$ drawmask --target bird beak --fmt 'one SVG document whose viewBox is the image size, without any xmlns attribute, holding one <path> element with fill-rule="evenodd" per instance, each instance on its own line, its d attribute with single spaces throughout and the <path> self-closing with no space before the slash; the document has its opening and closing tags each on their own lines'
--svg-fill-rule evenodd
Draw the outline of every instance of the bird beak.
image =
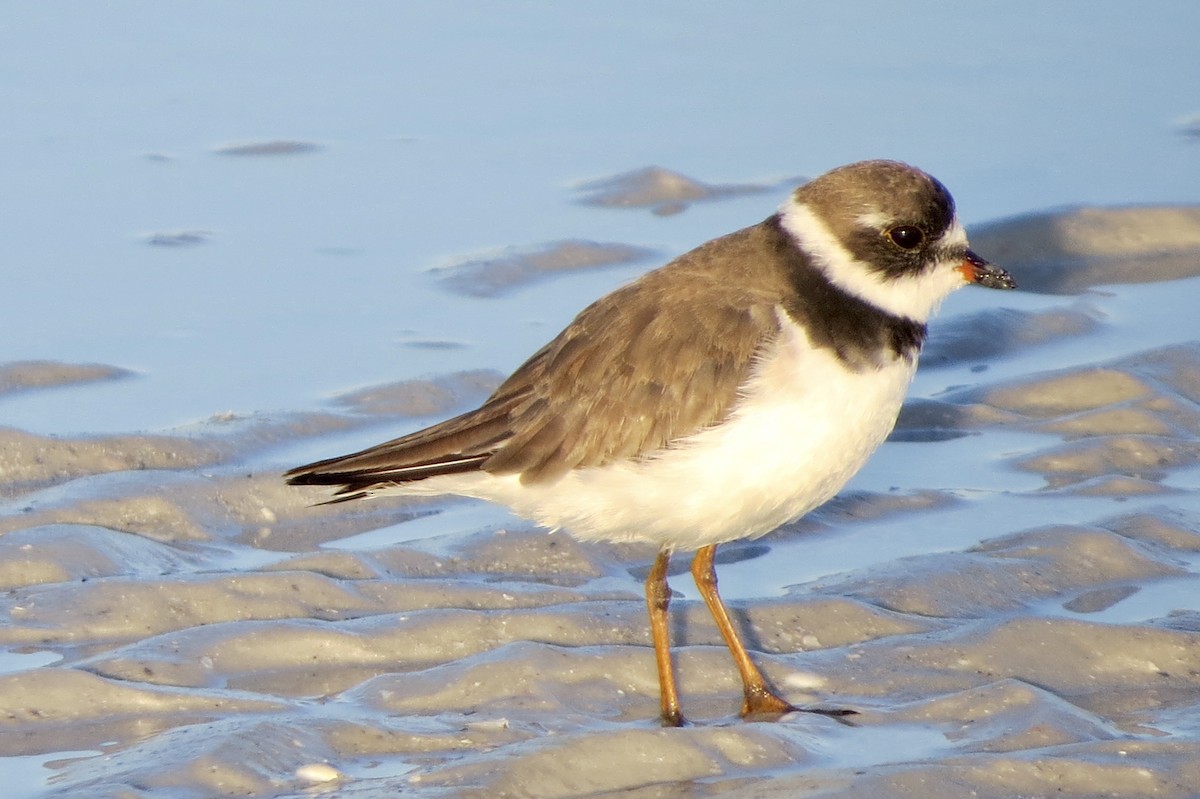
<svg viewBox="0 0 1200 799">
<path fill-rule="evenodd" d="M 988 262 L 970 250 L 967 250 L 965 259 L 957 268 L 967 282 L 974 283 L 990 288 L 1003 289 L 1016 289 L 1016 283 L 1006 271 Z"/>
</svg>

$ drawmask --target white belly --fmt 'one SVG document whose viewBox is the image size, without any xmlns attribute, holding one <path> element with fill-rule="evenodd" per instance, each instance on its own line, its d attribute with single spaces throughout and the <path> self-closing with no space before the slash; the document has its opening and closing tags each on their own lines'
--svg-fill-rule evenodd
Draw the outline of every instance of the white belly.
<svg viewBox="0 0 1200 799">
<path fill-rule="evenodd" d="M 496 501 L 549 528 L 563 528 L 583 540 L 646 541 L 685 550 L 736 539 L 760 536 L 800 516 L 834 496 L 890 433 L 916 365 L 900 358 L 875 371 L 852 374 L 829 351 L 812 348 L 802 330 L 786 323 L 784 333 L 762 360 L 735 411 L 724 424 L 700 432 L 649 459 L 574 471 L 552 484 L 523 486 L 515 476 L 496 477 L 482 473 L 434 478 L 404 489 L 403 493 L 454 493 Z"/>
</svg>

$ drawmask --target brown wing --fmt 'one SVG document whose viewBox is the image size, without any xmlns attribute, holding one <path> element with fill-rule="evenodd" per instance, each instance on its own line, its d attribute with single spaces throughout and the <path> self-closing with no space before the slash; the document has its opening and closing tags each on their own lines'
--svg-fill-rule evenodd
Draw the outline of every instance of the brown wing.
<svg viewBox="0 0 1200 799">
<path fill-rule="evenodd" d="M 523 482 L 551 481 L 575 468 L 646 455 L 723 419 L 732 408 L 760 347 L 777 332 L 777 292 L 745 279 L 749 273 L 714 262 L 714 241 L 590 305 L 557 337 L 516 370 L 480 408 L 425 429 L 354 454 L 300 467 L 286 474 L 292 484 L 340 485 L 342 498 L 355 498 L 375 487 L 418 480 L 437 475 L 482 470 L 496 474 L 520 474 Z M 725 254 L 749 246 L 756 227 L 723 238 Z"/>
</svg>

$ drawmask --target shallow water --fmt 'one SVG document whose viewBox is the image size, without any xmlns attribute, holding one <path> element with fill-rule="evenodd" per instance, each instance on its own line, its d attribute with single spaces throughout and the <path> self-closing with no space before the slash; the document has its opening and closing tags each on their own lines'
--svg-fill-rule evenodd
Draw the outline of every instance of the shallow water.
<svg viewBox="0 0 1200 799">
<path fill-rule="evenodd" d="M 0 774 L 13 796 L 530 796 L 1193 795 L 1200 780 L 1200 555 L 1200 355 L 1194 309 L 1200 292 L 1200 147 L 1184 120 L 1196 113 L 1195 6 L 1093 3 L 1085 20 L 1066 7 L 947 8 L 943 5 L 728 10 L 691 4 L 527 4 L 493 12 L 469 3 L 356 5 L 352 12 L 313 3 L 163 7 L 130 1 L 104 10 L 32 5 L 0 29 L 0 54 L 14 116 L 1 134 L 9 193 L 0 217 L 10 272 L 0 364 Z M 720 582 L 770 679 L 792 700 L 855 707 L 854 727 L 801 713 L 771 725 L 737 720 L 737 678 L 684 570 L 672 578 L 680 686 L 692 727 L 662 731 L 640 583 L 654 553 L 638 547 L 582 545 L 474 501 L 310 505 L 324 495 L 283 486 L 283 468 L 377 442 L 469 406 L 594 297 L 701 241 L 764 218 L 801 176 L 865 157 L 898 157 L 929 169 L 953 189 L 977 250 L 1031 276 L 1025 292 L 961 291 L 945 304 L 897 433 L 835 502 L 763 539 L 721 548 Z M 1169 222 L 1138 210 L 1072 211 L 1067 207 L 1188 206 Z"/>
</svg>

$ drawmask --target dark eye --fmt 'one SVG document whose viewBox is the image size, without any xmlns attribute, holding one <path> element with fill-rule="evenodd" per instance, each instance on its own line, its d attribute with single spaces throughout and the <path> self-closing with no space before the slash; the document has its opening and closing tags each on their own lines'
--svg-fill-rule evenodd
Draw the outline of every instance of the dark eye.
<svg viewBox="0 0 1200 799">
<path fill-rule="evenodd" d="M 921 229 L 915 226 L 907 225 L 901 225 L 888 230 L 887 235 L 892 242 L 903 249 L 910 250 L 919 247 L 925 237 Z"/>
</svg>

